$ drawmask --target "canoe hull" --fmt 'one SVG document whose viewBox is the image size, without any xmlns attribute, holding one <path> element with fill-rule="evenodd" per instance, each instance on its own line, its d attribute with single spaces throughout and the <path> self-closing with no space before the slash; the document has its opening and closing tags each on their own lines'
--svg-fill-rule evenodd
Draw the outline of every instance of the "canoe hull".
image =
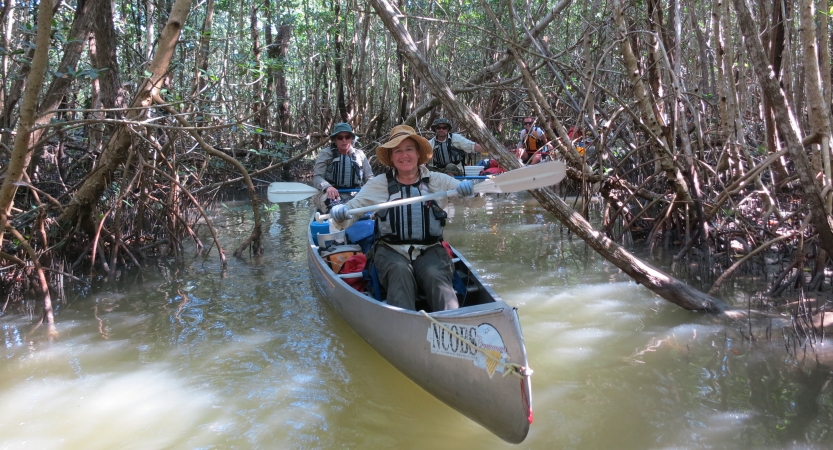
<svg viewBox="0 0 833 450">
<path fill-rule="evenodd" d="M 384 358 L 423 389 L 508 442 L 519 443 L 526 437 L 532 417 L 530 379 L 509 374 L 503 376 L 508 369 L 485 356 L 486 352 L 506 362 L 528 367 L 526 353 L 516 310 L 502 301 L 478 279 L 480 294 L 492 297 L 494 301 L 451 311 L 432 313 L 433 321 L 420 313 L 389 306 L 356 291 L 333 273 L 318 252 L 310 236 L 309 263 L 312 279 L 333 307 L 350 326 Z M 479 344 L 481 351 L 477 351 L 459 338 Z M 459 264 L 469 265 L 463 258 Z"/>
</svg>

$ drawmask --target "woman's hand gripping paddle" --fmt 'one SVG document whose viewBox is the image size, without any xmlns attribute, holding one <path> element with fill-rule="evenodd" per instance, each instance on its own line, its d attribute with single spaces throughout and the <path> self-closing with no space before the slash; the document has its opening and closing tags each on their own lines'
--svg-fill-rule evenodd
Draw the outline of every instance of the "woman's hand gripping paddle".
<svg viewBox="0 0 833 450">
<path fill-rule="evenodd" d="M 554 185 L 561 181 L 566 175 L 566 165 L 560 161 L 553 161 L 524 167 L 507 172 L 475 185 L 473 189 L 474 193 L 505 193 L 516 192 L 545 187 Z M 447 197 L 453 197 L 457 195 L 456 189 L 426 195 L 387 202 L 348 210 L 351 215 L 363 214 L 368 212 Z M 316 213 L 316 220 L 320 222 L 329 219 L 331 215 L 324 215 Z M 299 183 L 272 183 L 276 184 L 301 184 Z M 270 201 L 272 201 L 270 186 Z M 315 189 L 308 186 L 309 189 Z"/>
</svg>

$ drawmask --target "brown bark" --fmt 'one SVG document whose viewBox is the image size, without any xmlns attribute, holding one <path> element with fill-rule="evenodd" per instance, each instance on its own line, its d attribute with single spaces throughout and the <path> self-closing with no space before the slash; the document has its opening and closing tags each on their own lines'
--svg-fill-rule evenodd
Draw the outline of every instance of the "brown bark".
<svg viewBox="0 0 833 450">
<path fill-rule="evenodd" d="M 543 206 L 600 254 L 651 290 L 666 299 L 686 309 L 714 311 L 724 309 L 722 302 L 686 285 L 680 281 L 660 271 L 635 257 L 597 231 L 549 189 L 540 189 L 531 191 Z M 497 158 L 509 168 L 517 167 L 517 159 L 510 155 L 491 134 L 481 119 L 466 106 L 458 101 L 445 81 L 424 59 L 407 30 L 399 20 L 401 13 L 387 0 L 371 0 L 371 4 L 382 19 L 391 34 L 397 40 L 400 49 L 435 97 L 439 98 L 443 106 L 455 121 L 465 126 L 473 136 L 492 156 Z"/>
<path fill-rule="evenodd" d="M 117 37 L 114 26 L 112 5 L 109 0 L 86 0 L 91 3 L 90 8 L 90 18 L 95 44 L 95 51 L 91 53 L 91 65 L 99 71 L 99 75 L 97 79 L 99 90 L 99 99 L 102 106 L 108 109 L 121 109 L 127 106 L 127 93 L 123 87 L 121 81 L 116 49 Z M 121 116 L 124 112 L 110 112 L 99 116 L 114 119 Z"/>
<path fill-rule="evenodd" d="M 2 44 L 3 48 L 9 49 L 11 40 L 12 32 L 15 22 L 15 18 L 13 12 L 15 5 L 15 0 L 8 0 L 3 2 L 2 12 L 0 14 L 0 19 L 3 23 Z M 0 74 L 0 100 L 0 111 L 4 110 L 8 93 L 7 89 L 8 73 L 8 65 L 10 57 L 9 52 L 5 52 L 0 61 L 0 70 L 3 70 Z"/>
<path fill-rule="evenodd" d="M 255 187 L 247 170 L 244 165 L 234 158 L 216 149 L 205 141 L 200 135 L 184 118 L 181 114 L 172 107 L 165 104 L 163 100 L 156 95 L 153 97 L 160 106 L 175 118 L 199 144 L 202 149 L 210 155 L 221 159 L 233 166 L 240 172 L 247 187 L 252 202 L 252 206 L 254 221 L 254 227 L 250 237 L 245 240 L 234 252 L 234 257 L 240 257 L 245 249 L 250 246 L 254 254 L 260 254 L 264 251 L 261 243 L 262 227 L 262 221 L 260 213 L 261 202 L 256 193 Z M 196 201 L 189 192 L 184 191 L 192 200 L 196 206 Z M 221 259 L 225 262 L 222 252 L 218 244 L 218 249 L 221 253 Z"/>
<path fill-rule="evenodd" d="M 799 7 L 799 28 L 805 74 L 805 89 L 807 93 L 808 118 L 810 126 L 810 133 L 819 135 L 822 145 L 829 143 L 830 128 L 828 106 L 825 102 L 819 63 L 817 56 L 818 52 L 814 18 L 815 14 L 814 0 L 801 0 Z"/>
<path fill-rule="evenodd" d="M 285 66 L 282 63 L 277 70 L 275 76 L 275 91 L 278 110 L 278 119 L 277 128 L 279 132 L 286 133 L 292 133 L 288 86 L 287 85 Z M 278 33 L 276 38 L 275 47 L 277 51 L 276 58 L 281 61 L 286 62 L 292 30 L 291 24 L 283 24 L 278 27 Z M 284 136 L 279 139 L 284 143 Z"/>
<path fill-rule="evenodd" d="M 513 56 L 533 105 L 537 115 L 541 121 L 541 126 L 546 132 L 549 141 L 555 143 L 573 166 L 580 167 L 584 166 L 582 158 L 569 138 L 564 140 L 556 139 L 556 130 L 559 136 L 567 136 L 567 130 L 562 124 L 544 96 L 527 65 L 521 56 L 519 45 L 511 45 L 508 52 Z M 498 29 L 502 29 L 499 19 L 486 2 L 481 1 L 481 5 Z M 511 31 L 509 35 L 515 35 L 514 26 L 516 21 L 510 20 Z M 582 172 L 592 172 L 586 166 Z M 514 10 L 510 4 L 510 8 L 513 12 L 512 17 L 516 17 Z M 555 126 L 555 130 L 550 126 L 551 122 Z"/>
<path fill-rule="evenodd" d="M 125 124 L 118 127 L 112 135 L 99 160 L 95 171 L 81 186 L 70 204 L 59 218 L 59 222 L 75 223 L 80 219 L 84 219 L 84 223 L 89 223 L 87 220 L 116 171 L 123 165 L 127 158 L 132 142 L 130 126 Z M 140 86 L 130 105 L 131 109 L 127 114 L 127 120 L 139 121 L 146 117 L 149 108 L 152 104 L 153 95 L 157 93 L 166 74 L 178 40 L 191 6 L 191 0 L 176 0 L 172 8 L 166 25 L 159 36 L 157 50 L 148 70 L 152 74 Z"/>
<path fill-rule="evenodd" d="M 70 73 L 75 71 L 82 51 L 89 34 L 91 22 L 89 14 L 97 0 L 82 1 L 78 3 L 62 58 L 57 68 L 59 75 L 54 77 L 48 87 L 38 108 L 39 117 L 35 120 L 35 126 L 47 125 L 53 118 L 74 78 Z M 33 146 L 32 153 L 33 165 L 28 160 L 26 164 L 29 168 L 29 176 L 33 178 L 33 172 L 36 168 L 43 149 L 42 144 L 38 145 L 41 137 L 47 128 L 38 128 L 32 132 L 30 140 Z"/>
<path fill-rule="evenodd" d="M 292 30 L 292 26 L 286 22 L 277 26 L 277 35 L 273 38 L 271 30 L 273 24 L 271 0 L 265 0 L 265 7 L 267 11 L 268 25 L 266 29 L 266 36 L 268 48 L 267 52 L 270 58 L 275 64 L 271 64 L 269 70 L 269 92 L 273 92 L 275 96 L 275 103 L 277 107 L 277 119 L 274 127 L 280 133 L 292 133 L 289 109 L 289 96 L 286 75 L 286 64 Z M 279 142 L 286 142 L 286 138 L 283 134 L 278 137 Z"/>
<path fill-rule="evenodd" d="M 772 0 L 772 11 L 770 29 L 767 39 L 769 47 L 769 60 L 774 72 L 776 79 L 780 79 L 783 60 L 783 54 L 785 47 L 785 29 L 784 18 L 782 12 L 782 0 Z M 766 130 L 766 138 L 768 153 L 773 154 L 781 150 L 781 147 L 777 128 L 775 124 L 774 113 L 772 103 L 768 96 L 764 96 L 764 119 Z M 776 182 L 782 181 L 789 178 L 784 162 L 780 160 L 773 165 L 774 178 Z"/>
<path fill-rule="evenodd" d="M 697 20 L 694 8 L 689 8 L 690 19 L 692 28 L 694 28 L 697 40 L 699 53 L 699 64 L 701 72 L 700 90 L 703 95 L 707 95 L 712 93 L 712 87 L 709 82 L 709 71 L 710 63 L 707 55 L 708 47 L 705 36 Z"/>
<path fill-rule="evenodd" d="M 484 84 L 488 80 L 494 78 L 510 64 L 516 60 L 507 49 L 494 63 L 482 68 L 470 77 L 463 84 L 464 88 L 454 87 L 453 92 L 460 92 L 471 89 L 470 86 L 476 86 Z M 564 11 L 572 2 L 572 0 L 562 0 L 546 14 L 542 15 L 541 19 L 519 40 L 518 45 L 521 48 L 526 48 L 533 44 L 535 39 L 545 31 L 560 13 Z M 417 118 L 424 116 L 427 112 L 440 105 L 439 99 L 432 96 L 428 100 L 421 104 L 414 106 L 410 115 L 405 119 L 403 123 L 414 125 Z"/>
<path fill-rule="evenodd" d="M 3 245 L 4 233 L 7 229 L 22 243 L 27 242 L 22 235 L 9 225 L 9 216 L 17 189 L 17 185 L 22 179 L 27 167 L 31 153 L 29 145 L 31 130 L 35 123 L 38 95 L 43 84 L 44 76 L 47 67 L 53 11 L 51 2 L 41 2 L 38 8 L 38 20 L 39 24 L 36 36 L 34 52 L 20 110 L 20 117 L 8 167 L 0 189 L 0 249 Z M 43 297 L 44 317 L 51 325 L 54 320 L 49 289 L 36 253 L 26 244 L 37 273 Z"/>
<path fill-rule="evenodd" d="M 801 131 L 793 113 L 769 63 L 756 29 L 755 23 L 746 0 L 733 0 L 737 13 L 740 29 L 745 38 L 747 54 L 762 87 L 763 93 L 772 101 L 778 128 L 785 141 L 805 194 L 804 199 L 807 203 L 813 215 L 813 224 L 819 234 L 821 247 L 829 254 L 833 254 L 833 222 L 830 216 L 826 213 L 825 202 L 821 195 L 821 191 L 816 181 L 811 164 L 804 150 L 801 140 Z"/>
<path fill-rule="evenodd" d="M 659 161 L 661 169 L 677 195 L 677 199 L 685 204 L 692 202 L 691 194 L 687 183 L 672 151 L 673 147 L 673 139 L 669 140 L 665 120 L 662 115 L 657 114 L 648 92 L 644 84 L 635 53 L 628 38 L 628 29 L 624 15 L 624 5 L 622 0 L 614 0 L 614 11 L 617 33 L 621 43 L 622 54 L 627 70 L 634 96 L 641 112 L 645 128 L 651 133 L 655 159 Z"/>
<path fill-rule="evenodd" d="M 252 105 L 252 112 L 255 124 L 262 129 L 268 128 L 268 114 L 263 97 L 263 92 L 261 80 L 263 78 L 261 70 L 254 75 L 257 77 L 252 86 L 255 98 Z M 263 69 L 262 56 L 262 47 L 260 43 L 258 24 L 258 6 L 252 6 L 250 17 L 250 31 L 252 42 L 252 52 L 258 69 Z M 257 148 L 262 148 L 263 144 L 262 135 L 258 135 L 257 141 Z"/>
<path fill-rule="evenodd" d="M 661 67 L 662 56 L 659 44 L 662 34 L 663 11 L 660 0 L 648 0 L 646 3 L 647 10 L 648 28 L 649 32 L 645 37 L 648 47 L 647 63 L 645 70 L 648 76 L 648 83 L 652 97 L 651 103 L 653 107 L 654 114 L 662 118 L 661 121 L 665 122 L 666 113 L 663 104 L 663 99 L 665 95 Z"/>
<path fill-rule="evenodd" d="M 829 78 L 829 74 L 823 77 L 818 56 L 819 52 L 815 20 L 816 13 L 815 0 L 804 0 L 799 4 L 800 36 L 802 45 L 805 76 L 805 88 L 807 95 L 807 104 L 810 133 L 819 136 L 819 144 L 811 146 L 816 150 L 817 156 L 813 159 L 815 171 L 823 173 L 822 184 L 823 189 L 831 184 L 830 155 L 831 132 L 830 117 L 830 105 L 825 96 L 824 78 Z M 830 195 L 823 199 L 826 213 L 830 214 L 829 203 Z"/>
<path fill-rule="evenodd" d="M 344 56 L 344 52 L 342 48 L 341 27 L 342 20 L 341 13 L 341 7 L 339 1 L 335 1 L 333 14 L 335 18 L 333 42 L 334 54 L 334 72 L 336 79 L 336 88 L 337 92 L 336 101 L 340 122 L 346 122 L 349 120 L 345 98 L 345 87 L 343 62 Z"/>
<path fill-rule="evenodd" d="M 198 96 L 205 89 L 206 85 L 205 78 L 201 75 L 208 70 L 208 62 L 210 51 L 210 43 L 212 32 L 214 9 L 214 0 L 208 0 L 206 7 L 205 15 L 200 33 L 199 46 L 196 54 L 195 61 L 194 81 L 193 94 Z"/>
</svg>

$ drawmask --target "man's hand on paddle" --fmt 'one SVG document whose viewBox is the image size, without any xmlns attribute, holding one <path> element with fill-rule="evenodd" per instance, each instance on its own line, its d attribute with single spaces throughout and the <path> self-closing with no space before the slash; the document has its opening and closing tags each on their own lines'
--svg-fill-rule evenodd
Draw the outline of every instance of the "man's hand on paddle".
<svg viewBox="0 0 833 450">
<path fill-rule="evenodd" d="M 332 186 L 330 186 L 326 188 L 325 192 L 327 196 L 328 199 L 332 200 L 336 200 L 340 199 L 340 194 L 336 188 Z"/>
</svg>

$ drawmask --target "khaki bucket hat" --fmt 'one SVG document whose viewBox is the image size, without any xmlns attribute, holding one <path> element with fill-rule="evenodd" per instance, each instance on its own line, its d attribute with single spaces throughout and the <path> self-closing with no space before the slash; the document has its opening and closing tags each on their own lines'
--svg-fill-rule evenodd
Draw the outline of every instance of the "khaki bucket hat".
<svg viewBox="0 0 833 450">
<path fill-rule="evenodd" d="M 378 146 L 376 150 L 376 156 L 378 161 L 384 165 L 389 167 L 393 167 L 391 160 L 391 150 L 401 143 L 404 139 L 411 138 L 418 144 L 420 155 L 418 163 L 420 165 L 424 164 L 433 158 L 433 149 L 428 140 L 418 134 L 412 127 L 405 125 L 399 125 L 394 127 L 390 132 L 390 137 L 388 141 Z"/>
</svg>

